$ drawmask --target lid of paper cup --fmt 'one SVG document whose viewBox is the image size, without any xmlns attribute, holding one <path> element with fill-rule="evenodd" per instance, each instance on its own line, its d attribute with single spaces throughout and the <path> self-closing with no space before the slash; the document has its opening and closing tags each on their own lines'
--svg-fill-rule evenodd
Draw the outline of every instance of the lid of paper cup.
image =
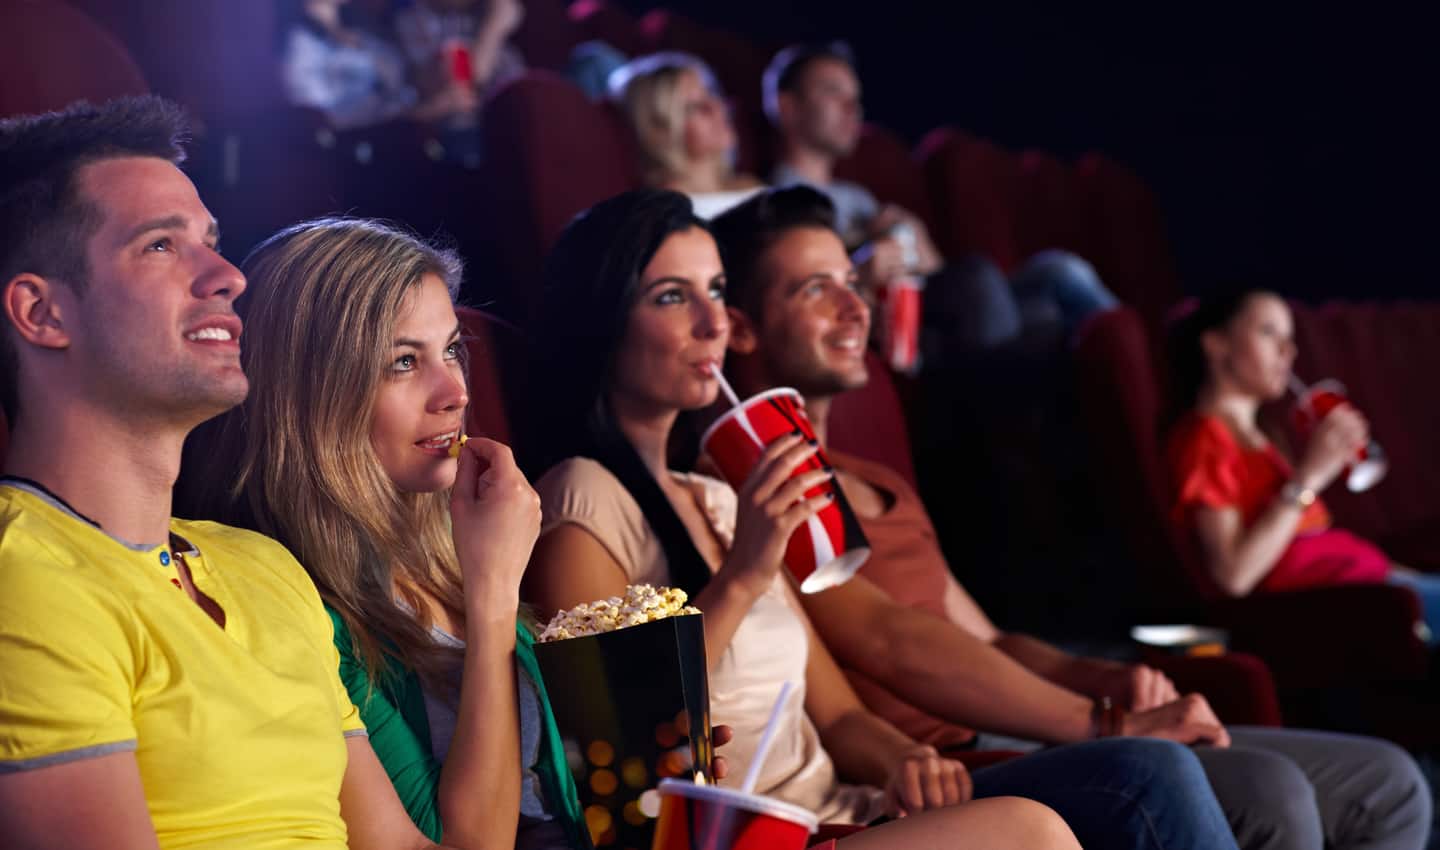
<svg viewBox="0 0 1440 850">
<path fill-rule="evenodd" d="M 1226 643 L 1229 635 L 1223 630 L 1210 627 L 1187 624 L 1167 624 L 1165 625 L 1143 625 L 1132 627 L 1130 634 L 1135 641 L 1152 646 L 1171 647 L 1210 643 Z"/>
<path fill-rule="evenodd" d="M 870 547 L 857 547 L 840 555 L 811 573 L 801 584 L 800 589 L 805 594 L 817 593 L 847 582 L 864 564 L 871 553 Z"/>
<path fill-rule="evenodd" d="M 1360 493 L 1369 489 L 1381 481 L 1385 476 L 1388 470 L 1388 462 L 1382 457 L 1372 457 L 1355 463 L 1346 479 L 1347 488 L 1352 492 Z"/>
<path fill-rule="evenodd" d="M 818 816 L 802 807 L 764 796 L 708 785 L 699 785 L 689 781 L 674 779 L 662 779 L 657 788 L 661 794 L 672 794 L 719 803 L 735 808 L 775 817 L 802 825 L 811 833 L 818 831 Z"/>
<path fill-rule="evenodd" d="M 714 432 L 730 419 L 734 418 L 739 410 L 750 406 L 754 402 L 768 398 L 787 394 L 795 396 L 803 408 L 803 397 L 797 390 L 787 387 L 779 387 L 770 389 L 742 400 L 739 407 L 732 406 L 703 432 L 700 441 L 700 446 L 704 449 Z"/>
</svg>

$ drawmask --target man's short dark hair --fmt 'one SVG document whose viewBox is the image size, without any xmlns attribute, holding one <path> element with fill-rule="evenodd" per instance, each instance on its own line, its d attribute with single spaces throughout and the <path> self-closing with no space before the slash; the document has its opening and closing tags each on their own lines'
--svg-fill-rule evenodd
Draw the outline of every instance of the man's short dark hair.
<svg viewBox="0 0 1440 850">
<path fill-rule="evenodd" d="M 753 318 L 759 318 L 762 287 L 757 279 L 761 258 L 776 242 L 792 230 L 808 228 L 835 230 L 835 207 L 827 196 L 815 189 L 803 184 L 785 188 L 765 190 L 712 220 L 711 231 L 716 240 L 727 276 L 727 302 Z"/>
<path fill-rule="evenodd" d="M 824 44 L 807 44 L 793 45 L 780 50 L 768 65 L 762 78 L 762 91 L 764 111 L 772 123 L 779 125 L 779 97 L 781 93 L 794 92 L 799 88 L 805 72 L 812 63 L 822 60 L 839 61 L 854 70 L 855 62 L 853 51 L 846 42 L 837 41 Z"/>
<path fill-rule="evenodd" d="M 98 105 L 80 101 L 59 111 L 0 120 L 0 287 L 23 272 L 56 279 L 83 294 L 89 275 L 85 246 L 100 224 L 99 211 L 78 192 L 76 176 L 81 167 L 103 159 L 132 156 L 157 157 L 179 165 L 183 161 L 187 124 L 181 109 L 172 102 L 153 96 L 120 98 Z M 18 405 L 14 342 L 7 323 L 0 327 L 0 403 L 13 425 Z"/>
</svg>

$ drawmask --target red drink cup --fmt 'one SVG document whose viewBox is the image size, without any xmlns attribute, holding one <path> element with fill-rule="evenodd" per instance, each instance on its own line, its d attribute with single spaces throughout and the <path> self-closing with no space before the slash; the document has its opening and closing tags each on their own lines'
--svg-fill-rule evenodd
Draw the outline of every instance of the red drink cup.
<svg viewBox="0 0 1440 850">
<path fill-rule="evenodd" d="M 474 81 L 473 67 L 469 47 L 464 41 L 457 39 L 451 39 L 444 43 L 443 50 L 447 67 L 452 82 L 464 85 L 471 85 Z"/>
<path fill-rule="evenodd" d="M 1343 405 L 1350 405 L 1345 388 L 1340 382 L 1333 380 L 1321 380 L 1299 395 L 1292 411 L 1295 427 L 1302 439 L 1308 439 L 1319 422 L 1334 409 Z M 1346 469 L 1346 487 L 1353 492 L 1364 492 L 1381 481 L 1388 470 L 1388 460 L 1378 443 L 1372 440 L 1358 451 L 1356 461 Z"/>
<path fill-rule="evenodd" d="M 805 850 L 819 820 L 814 814 L 800 807 L 759 795 L 666 778 L 659 783 L 660 809 L 652 850 Z"/>
<path fill-rule="evenodd" d="M 804 412 L 803 401 L 796 390 L 778 387 L 749 398 L 717 420 L 701 437 L 701 448 L 715 462 L 723 477 L 737 489 L 744 483 L 766 447 L 779 438 L 796 432 L 814 442 L 814 431 Z M 870 547 L 841 488 L 833 478 L 805 492 L 807 498 L 833 491 L 834 499 L 792 534 L 783 560 L 804 593 L 813 593 L 847 582 L 869 557 Z M 822 448 L 795 469 L 792 477 L 817 469 L 833 469 Z"/>
<path fill-rule="evenodd" d="M 885 283 L 878 287 L 876 295 L 880 316 L 879 339 L 883 356 L 891 368 L 902 373 L 913 373 L 919 367 L 919 341 L 921 322 L 921 284 L 912 278 L 902 278 Z"/>
</svg>

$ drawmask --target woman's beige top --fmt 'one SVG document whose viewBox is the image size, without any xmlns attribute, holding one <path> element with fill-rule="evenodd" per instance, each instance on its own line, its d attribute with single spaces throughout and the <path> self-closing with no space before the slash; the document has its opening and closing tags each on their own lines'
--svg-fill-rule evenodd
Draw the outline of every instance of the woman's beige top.
<svg viewBox="0 0 1440 850">
<path fill-rule="evenodd" d="M 812 723 L 804 711 L 807 635 L 801 612 L 791 601 L 783 577 L 778 576 L 773 586 L 755 602 L 709 676 L 713 722 L 732 726 L 736 737 L 723 751 L 730 765 L 730 777 L 721 784 L 737 787 L 745 775 L 781 685 L 788 679 L 795 684 L 756 788 L 757 792 L 806 807 L 827 823 L 866 823 L 883 814 L 883 793 L 874 787 L 842 785 Z M 551 469 L 535 484 L 543 503 L 542 534 L 569 522 L 593 534 L 625 570 L 628 584 L 671 585 L 666 555 L 635 500 L 618 479 L 599 463 L 587 458 L 572 458 Z M 705 476 L 671 473 L 690 488 L 717 537 L 727 549 L 733 539 L 737 510 L 736 494 L 725 483 Z"/>
</svg>

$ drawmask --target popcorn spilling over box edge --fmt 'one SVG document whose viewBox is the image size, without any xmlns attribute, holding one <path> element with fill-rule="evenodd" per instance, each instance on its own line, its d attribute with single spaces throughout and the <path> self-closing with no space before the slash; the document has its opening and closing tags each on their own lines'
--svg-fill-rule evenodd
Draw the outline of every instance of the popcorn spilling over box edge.
<svg viewBox="0 0 1440 850">
<path fill-rule="evenodd" d="M 536 654 L 595 847 L 650 847 L 655 822 L 642 813 L 638 797 L 666 777 L 683 777 L 709 783 L 711 754 L 709 698 L 702 612 L 686 604 L 686 593 L 678 589 L 636 585 L 627 588 L 624 596 L 584 604 L 556 614 L 540 634 Z"/>
</svg>

